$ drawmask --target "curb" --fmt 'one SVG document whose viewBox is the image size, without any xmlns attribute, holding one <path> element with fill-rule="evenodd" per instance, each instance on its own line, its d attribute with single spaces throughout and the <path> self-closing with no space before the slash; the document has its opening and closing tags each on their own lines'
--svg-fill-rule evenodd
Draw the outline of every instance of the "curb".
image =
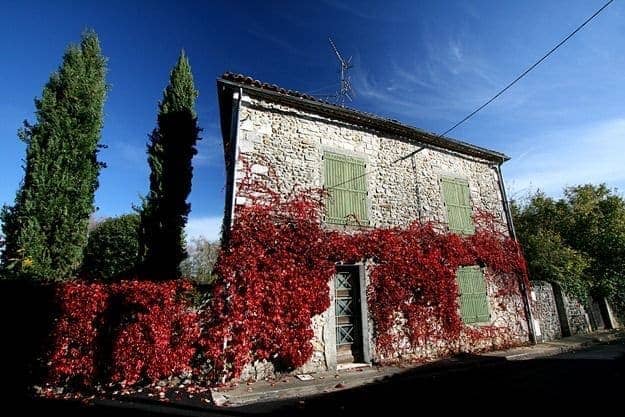
<svg viewBox="0 0 625 417">
<path fill-rule="evenodd" d="M 211 416 L 212 417 L 230 417 L 234 414 L 226 409 L 228 408 L 217 407 L 212 405 L 208 405 L 201 407 L 156 401 L 144 400 L 134 400 L 126 401 L 116 400 L 102 399 L 92 401 L 94 406 L 109 409 L 113 413 L 117 410 L 135 410 L 139 412 L 147 412 L 154 415 L 189 417 Z"/>
<path fill-rule="evenodd" d="M 258 392 L 251 391 L 247 392 L 225 391 L 218 391 L 228 399 L 228 405 L 235 408 L 253 404 L 258 404 L 282 400 L 315 396 L 336 392 L 371 384 L 384 383 L 386 379 L 400 376 L 407 371 L 417 371 L 416 375 L 412 375 L 408 378 L 425 378 L 444 373 L 464 372 L 479 367 L 492 366 L 504 362 L 506 358 L 475 356 L 468 359 L 447 359 L 437 362 L 402 368 L 396 367 L 385 370 L 381 368 L 373 368 L 369 371 L 370 375 L 365 375 L 353 373 L 337 373 L 338 378 L 325 379 L 321 384 L 318 379 L 309 384 L 295 387 L 278 387 Z"/>
<path fill-rule="evenodd" d="M 484 353 L 477 356 L 467 355 L 468 360 L 461 358 L 450 358 L 413 367 L 393 368 L 389 371 L 376 372 L 370 371 L 373 375 L 361 375 L 350 378 L 350 373 L 337 373 L 340 377 L 320 384 L 318 380 L 306 385 L 278 387 L 262 391 L 237 392 L 236 389 L 230 391 L 226 390 L 218 392 L 227 398 L 227 404 L 233 408 L 246 406 L 254 403 L 258 404 L 275 401 L 320 395 L 369 384 L 383 383 L 386 378 L 400 375 L 405 371 L 418 371 L 408 378 L 424 378 L 443 373 L 463 372 L 478 367 L 486 367 L 495 365 L 505 361 L 514 361 L 544 358 L 587 348 L 594 345 L 610 343 L 625 339 L 625 332 L 617 330 L 603 334 L 580 336 L 584 340 L 572 341 L 563 339 L 541 343 L 533 346 L 521 348 L 526 351 L 505 353 L 506 351 Z M 341 383 L 342 387 L 336 388 L 337 383 Z"/>
<path fill-rule="evenodd" d="M 625 332 L 618 330 L 607 333 L 598 335 L 590 335 L 582 336 L 587 339 L 576 342 L 572 342 L 561 339 L 540 343 L 531 347 L 529 351 L 502 355 L 508 360 L 514 361 L 519 360 L 526 360 L 552 356 L 573 351 L 584 349 L 595 345 L 612 343 L 621 340 L 625 340 Z"/>
<path fill-rule="evenodd" d="M 208 404 L 200 406 L 147 399 L 131 399 L 125 400 L 97 399 L 92 402 L 94 406 L 112 414 L 119 410 L 134 410 L 155 415 L 190 417 L 213 416 L 231 417 L 235 415 L 256 414 L 245 410 L 246 406 L 307 397 L 314 397 L 328 393 L 337 392 L 369 384 L 385 383 L 390 378 L 405 378 L 409 380 L 435 377 L 436 375 L 463 372 L 482 367 L 487 368 L 507 361 L 528 360 L 547 357 L 586 348 L 595 345 L 625 341 L 625 331 L 620 330 L 603 334 L 580 337 L 585 340 L 574 341 L 558 340 L 518 349 L 526 349 L 526 352 L 512 352 L 506 351 L 494 352 L 478 355 L 469 355 L 446 359 L 416 366 L 369 368 L 361 372 L 352 370 L 329 374 L 322 384 L 319 378 L 313 381 L 302 381 L 302 386 L 287 386 L 256 392 L 252 391 L 238 392 L 224 390 L 215 392 L 227 397 L 228 401 L 224 407 Z M 403 374 L 411 370 L 409 375 Z"/>
</svg>

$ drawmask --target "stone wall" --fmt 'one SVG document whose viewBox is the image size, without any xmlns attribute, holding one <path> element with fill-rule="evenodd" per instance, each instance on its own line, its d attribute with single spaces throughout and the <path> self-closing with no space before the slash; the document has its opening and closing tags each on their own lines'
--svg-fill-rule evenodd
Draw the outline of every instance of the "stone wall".
<svg viewBox="0 0 625 417">
<path fill-rule="evenodd" d="M 563 293 L 563 299 L 570 335 L 585 334 L 591 332 L 591 326 L 589 316 L 583 303 L 575 297 Z"/>
<path fill-rule="evenodd" d="M 532 287 L 535 295 L 535 299 L 533 303 L 533 311 L 534 319 L 538 321 L 541 335 L 537 339 L 541 341 L 546 341 L 558 339 L 562 337 L 562 332 L 553 289 L 549 282 L 541 281 L 532 281 Z"/>
<path fill-rule="evenodd" d="M 591 331 L 591 323 L 589 315 L 583 302 L 577 298 L 565 293 L 558 285 L 543 281 L 531 281 L 535 297 L 532 303 L 532 308 L 534 319 L 538 321 L 541 333 L 539 340 L 546 341 L 579 334 L 584 334 Z"/>
<path fill-rule="evenodd" d="M 403 226 L 417 220 L 433 222 L 446 230 L 447 214 L 442 195 L 440 180 L 443 176 L 459 178 L 468 181 L 473 212 L 488 212 L 501 222 L 502 230 L 508 230 L 496 170 L 492 162 L 440 149 L 424 148 L 416 143 L 336 120 L 330 119 L 285 106 L 260 100 L 244 95 L 241 101 L 237 139 L 238 154 L 250 164 L 253 176 L 270 182 L 271 187 L 285 194 L 324 186 L 323 156 L 326 151 L 362 158 L 366 164 L 368 192 L 368 213 L 371 227 Z M 398 347 L 396 357 L 433 358 L 445 352 L 486 350 L 529 341 L 521 294 L 504 298 L 498 296 L 498 279 L 513 279 L 505 276 L 487 279 L 492 321 L 486 326 L 477 326 L 492 336 L 477 345 L 470 345 L 460 340 L 450 347 L 447 343 L 418 350 Z M 303 372 L 334 368 L 336 364 L 333 311 L 332 306 L 328 311 L 312 319 L 314 354 L 310 361 L 298 371 Z M 368 321 L 368 356 L 375 361 L 389 360 L 377 354 L 371 332 L 373 325 Z M 235 166 L 234 183 L 244 176 L 246 169 L 240 158 Z M 235 205 L 247 204 L 246 198 L 235 193 Z M 412 156 L 404 160 L 398 159 L 413 152 Z M 361 278 L 366 286 L 366 275 Z"/>
<path fill-rule="evenodd" d="M 412 361 L 430 360 L 458 352 L 480 352 L 500 349 L 529 343 L 529 331 L 525 317 L 524 307 L 520 292 L 509 295 L 502 295 L 499 290 L 502 286 L 502 281 L 511 277 L 494 275 L 488 268 L 483 269 L 486 284 L 489 303 L 490 321 L 483 323 L 466 326 L 464 331 L 457 340 L 449 341 L 428 341 L 424 346 L 412 347 L 406 338 L 400 339 L 399 343 L 395 346 L 393 355 L 385 357 L 374 351 L 373 358 L 379 362 L 394 362 L 406 359 Z M 399 336 L 402 332 L 401 326 L 397 326 L 396 331 Z M 476 332 L 481 334 L 479 338 L 475 338 Z"/>
<path fill-rule="evenodd" d="M 438 149 L 422 148 L 419 144 L 335 120 L 329 119 L 281 105 L 269 103 L 243 96 L 238 139 L 238 150 L 252 165 L 252 172 L 262 177 L 272 170 L 276 183 L 271 185 L 285 193 L 323 186 L 323 154 L 327 151 L 358 157 L 366 162 L 369 216 L 372 227 L 404 225 L 416 220 L 431 221 L 443 225 L 447 224 L 447 215 L 441 193 L 440 178 L 447 176 L 465 179 L 469 184 L 471 201 L 475 212 L 482 211 L 492 213 L 505 227 L 506 222 L 496 170 L 491 162 Z M 237 163 L 235 179 L 243 176 L 243 164 Z M 418 150 L 412 157 L 402 161 L 396 161 L 401 157 Z M 246 204 L 245 198 L 237 198 L 234 204 Z"/>
</svg>

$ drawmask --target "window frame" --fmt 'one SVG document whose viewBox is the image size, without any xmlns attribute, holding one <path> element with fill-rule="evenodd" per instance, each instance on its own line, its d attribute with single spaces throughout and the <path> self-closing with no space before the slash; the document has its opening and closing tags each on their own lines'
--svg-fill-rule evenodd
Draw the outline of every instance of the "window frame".
<svg viewBox="0 0 625 417">
<path fill-rule="evenodd" d="M 443 204 L 445 208 L 445 214 L 447 222 L 447 228 L 450 232 L 465 236 L 473 235 L 475 232 L 475 225 L 473 217 L 473 202 L 472 202 L 469 182 L 467 179 L 453 176 L 441 176 L 439 179 L 440 188 Z M 448 201 L 448 197 L 446 193 L 446 183 L 452 185 L 452 186 L 466 188 L 466 204 L 456 203 L 452 203 Z M 466 224 L 470 227 L 454 227 L 457 225 L 452 225 L 453 214 L 451 212 L 451 206 L 456 206 L 456 209 L 463 210 L 467 213 Z"/>
<path fill-rule="evenodd" d="M 370 210 L 368 198 L 369 194 L 369 188 L 367 172 L 367 160 L 363 157 L 341 153 L 334 150 L 324 150 L 322 157 L 322 170 L 323 188 L 328 193 L 323 218 L 325 223 L 336 225 L 369 226 L 371 221 L 370 218 Z M 347 163 L 360 167 L 360 173 L 355 173 L 356 177 L 353 181 L 364 186 L 362 189 L 350 189 L 346 187 L 340 187 L 339 190 L 347 195 L 348 193 L 361 194 L 362 201 L 357 203 L 361 205 L 359 208 L 363 213 L 357 213 L 353 206 L 351 207 L 352 213 L 341 213 L 343 217 L 336 215 L 331 216 L 329 212 L 330 208 L 330 204 L 329 199 L 337 197 L 331 191 L 337 187 L 328 185 L 329 178 L 328 159 L 337 162 L 343 162 L 345 167 Z M 360 214 L 363 218 L 357 217 Z"/>
<path fill-rule="evenodd" d="M 487 325 L 491 323 L 491 311 L 490 300 L 488 294 L 488 287 L 483 268 L 478 265 L 472 265 L 470 266 L 460 266 L 456 272 L 456 280 L 458 287 L 458 300 L 459 314 L 464 324 L 471 325 Z M 479 284 L 483 287 L 483 291 L 475 291 L 476 287 L 473 282 L 471 285 L 473 292 L 463 292 L 463 286 L 460 276 L 462 272 L 468 270 L 479 271 L 480 280 Z M 470 308 L 463 302 L 467 302 L 472 298 L 474 298 L 474 309 L 479 303 L 483 303 L 484 310 L 476 310 L 474 316 L 466 316 Z M 477 295 L 481 297 L 475 297 Z"/>
</svg>

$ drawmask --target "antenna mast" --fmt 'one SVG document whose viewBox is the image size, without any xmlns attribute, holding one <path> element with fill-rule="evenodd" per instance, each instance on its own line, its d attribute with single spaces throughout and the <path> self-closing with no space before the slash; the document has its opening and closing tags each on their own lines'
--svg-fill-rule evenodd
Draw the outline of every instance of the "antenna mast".
<svg viewBox="0 0 625 417">
<path fill-rule="evenodd" d="M 348 70 L 353 67 L 352 62 L 351 64 L 352 57 L 349 57 L 346 61 L 342 56 L 338 50 L 331 37 L 329 37 L 329 41 L 332 48 L 338 59 L 340 66 L 340 88 L 336 95 L 336 104 L 343 106 L 345 105 L 345 100 L 346 98 L 352 101 L 353 89 L 352 90 L 351 80 L 349 75 Z"/>
</svg>

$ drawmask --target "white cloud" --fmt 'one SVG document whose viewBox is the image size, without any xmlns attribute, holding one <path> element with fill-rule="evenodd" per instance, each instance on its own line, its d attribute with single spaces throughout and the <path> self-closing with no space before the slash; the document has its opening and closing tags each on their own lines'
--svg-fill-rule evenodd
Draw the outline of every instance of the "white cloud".
<svg viewBox="0 0 625 417">
<path fill-rule="evenodd" d="M 625 118 L 616 118 L 595 123 L 550 131 L 534 137 L 521 140 L 515 151 L 511 152 L 512 159 L 504 165 L 504 173 L 512 195 L 522 195 L 538 188 L 551 195 L 559 195 L 563 187 L 588 183 L 598 184 L 604 182 L 613 187 L 622 187 L 625 182 L 625 165 L 622 160 L 625 153 Z"/>
<path fill-rule="evenodd" d="M 187 239 L 191 240 L 196 238 L 203 237 L 211 241 L 218 240 L 220 236 L 222 221 L 222 217 L 212 217 L 203 217 L 189 218 L 185 231 L 186 231 Z"/>
<path fill-rule="evenodd" d="M 149 171 L 149 166 L 147 160 L 147 148 L 145 143 L 141 144 L 134 142 L 117 140 L 109 144 L 109 148 L 105 150 L 107 156 L 105 160 L 113 161 L 114 164 L 120 165 L 145 172 Z M 113 155 L 108 156 L 109 152 Z"/>
<path fill-rule="evenodd" d="M 443 41 L 424 30 L 422 44 L 424 53 L 417 57 L 405 57 L 400 60 L 390 60 L 384 77 L 377 77 L 367 69 L 365 63 L 361 63 L 358 55 L 352 78 L 357 96 L 391 110 L 395 114 L 414 120 L 415 118 L 442 119 L 452 121 L 461 117 L 482 103 L 495 92 L 502 83 L 496 75 L 497 71 L 487 61 L 479 48 L 470 48 L 463 44 L 461 35 L 448 35 Z M 516 103 L 508 101 L 508 105 Z"/>
<path fill-rule="evenodd" d="M 201 140 L 197 142 L 197 147 L 198 153 L 193 158 L 193 165 L 200 167 L 212 167 L 219 166 L 220 161 L 223 160 L 223 154 L 221 138 L 219 131 L 211 128 L 209 132 L 203 136 Z"/>
</svg>

